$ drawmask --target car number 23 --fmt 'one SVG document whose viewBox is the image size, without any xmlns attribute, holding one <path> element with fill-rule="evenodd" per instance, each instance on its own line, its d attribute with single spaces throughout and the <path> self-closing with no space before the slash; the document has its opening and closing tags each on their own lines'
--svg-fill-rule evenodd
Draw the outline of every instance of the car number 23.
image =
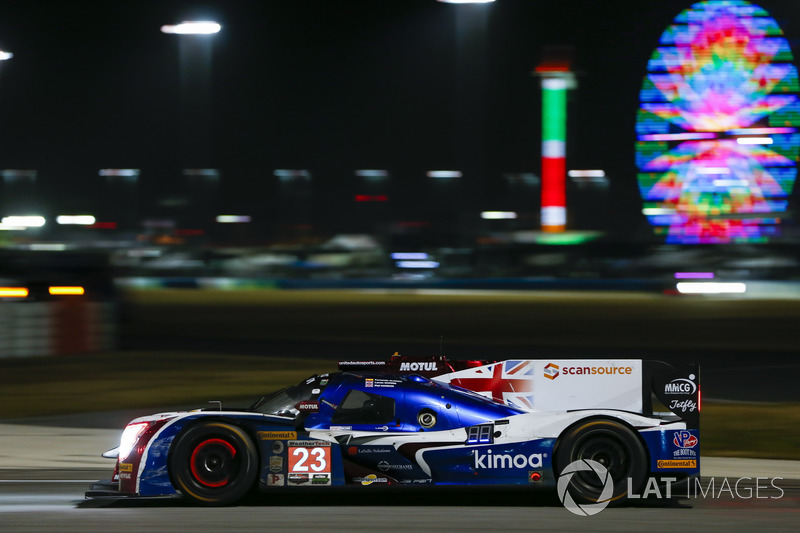
<svg viewBox="0 0 800 533">
<path fill-rule="evenodd" d="M 289 447 L 289 472 L 294 473 L 300 473 L 313 472 L 317 473 L 330 472 L 330 446 L 299 446 L 297 447 Z"/>
</svg>

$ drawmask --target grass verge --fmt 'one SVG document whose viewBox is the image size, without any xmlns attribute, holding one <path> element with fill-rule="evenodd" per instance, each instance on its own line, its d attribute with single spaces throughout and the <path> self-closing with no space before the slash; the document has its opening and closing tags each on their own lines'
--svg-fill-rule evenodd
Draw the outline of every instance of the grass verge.
<svg viewBox="0 0 800 533">
<path fill-rule="evenodd" d="M 0 359 L 0 419 L 8 419 L 91 412 L 151 408 L 155 411 L 171 408 L 205 407 L 209 400 L 233 401 L 251 398 L 297 382 L 313 374 L 335 371 L 335 362 L 324 360 L 166 352 L 118 352 L 76 356 L 15 359 Z M 701 449 L 705 455 L 800 460 L 800 404 L 786 403 L 775 404 L 765 403 L 703 402 Z"/>
</svg>

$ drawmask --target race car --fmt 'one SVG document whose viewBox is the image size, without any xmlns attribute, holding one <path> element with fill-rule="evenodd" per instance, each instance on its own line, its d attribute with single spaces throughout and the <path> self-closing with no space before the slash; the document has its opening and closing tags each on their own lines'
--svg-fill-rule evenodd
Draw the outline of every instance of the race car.
<svg viewBox="0 0 800 533">
<path fill-rule="evenodd" d="M 577 503 L 620 502 L 649 483 L 687 479 L 699 475 L 700 374 L 697 364 L 679 368 L 660 362 L 637 360 L 550 360 L 462 361 L 438 357 L 411 358 L 397 355 L 385 360 L 340 362 L 338 372 L 312 376 L 300 383 L 262 397 L 246 408 L 167 412 L 135 419 L 124 428 L 119 447 L 102 455 L 117 461 L 112 479 L 94 484 L 86 497 L 181 497 L 200 505 L 227 505 L 236 503 L 251 492 L 310 487 L 414 485 L 511 485 L 554 489 L 562 476 L 570 495 Z M 576 461 L 595 466 L 591 468 L 573 466 Z M 608 473 L 601 479 L 598 468 Z"/>
</svg>

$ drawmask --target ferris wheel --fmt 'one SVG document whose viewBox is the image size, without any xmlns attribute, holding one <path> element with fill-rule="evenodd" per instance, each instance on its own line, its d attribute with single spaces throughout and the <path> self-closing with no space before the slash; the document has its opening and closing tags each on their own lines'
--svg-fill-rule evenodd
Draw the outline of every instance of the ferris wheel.
<svg viewBox="0 0 800 533">
<path fill-rule="evenodd" d="M 786 216 L 788 203 L 797 174 L 797 158 L 800 147 L 800 88 L 791 49 L 776 21 L 760 7 L 743 0 L 710 0 L 697 3 L 680 13 L 663 34 L 650 60 L 640 94 L 640 106 L 636 120 L 638 183 L 643 202 L 643 212 L 657 233 L 669 243 L 712 243 L 765 242 L 779 234 L 781 219 Z"/>
</svg>

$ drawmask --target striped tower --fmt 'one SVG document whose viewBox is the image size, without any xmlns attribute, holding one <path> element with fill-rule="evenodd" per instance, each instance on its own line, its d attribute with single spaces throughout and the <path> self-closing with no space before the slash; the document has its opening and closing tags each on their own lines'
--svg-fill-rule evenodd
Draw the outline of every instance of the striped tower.
<svg viewBox="0 0 800 533">
<path fill-rule="evenodd" d="M 574 76 L 570 71 L 570 60 L 561 53 L 547 58 L 536 70 L 536 74 L 541 77 L 542 99 L 542 141 L 541 184 L 541 229 L 545 232 L 563 232 L 566 228 L 566 102 L 567 90 L 575 86 Z"/>
</svg>

